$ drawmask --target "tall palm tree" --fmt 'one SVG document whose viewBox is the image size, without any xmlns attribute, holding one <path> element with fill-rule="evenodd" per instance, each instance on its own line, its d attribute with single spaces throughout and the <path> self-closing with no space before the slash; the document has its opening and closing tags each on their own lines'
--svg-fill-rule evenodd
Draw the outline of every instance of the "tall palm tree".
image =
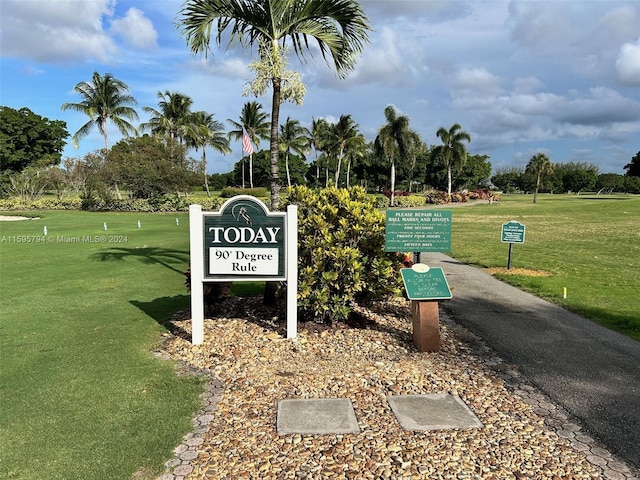
<svg viewBox="0 0 640 480">
<path fill-rule="evenodd" d="M 325 154 L 319 158 L 318 152 L 324 151 L 323 143 L 325 143 L 329 128 L 329 124 L 324 118 L 314 119 L 312 117 L 312 122 L 310 132 L 310 146 L 313 150 L 315 154 L 316 164 L 316 187 L 318 187 L 320 175 L 320 158 L 327 156 Z M 325 187 L 328 186 L 328 163 L 327 161 L 326 166 L 327 171 L 325 181 Z"/>
<path fill-rule="evenodd" d="M 291 188 L 291 181 L 289 165 L 289 156 L 291 150 L 304 157 L 310 151 L 309 146 L 309 139 L 310 133 L 308 129 L 300 125 L 300 122 L 287 117 L 286 123 L 280 126 L 280 139 L 279 143 L 281 151 L 285 153 L 285 163 L 287 179 L 287 185 Z"/>
<path fill-rule="evenodd" d="M 281 58 L 281 52 L 286 50 L 288 40 L 299 59 L 305 60 L 305 53 L 310 53 L 310 40 L 316 42 L 321 54 L 326 61 L 332 60 L 337 73 L 341 77 L 354 68 L 357 56 L 369 40 L 367 32 L 371 30 L 368 19 L 357 1 L 353 0 L 186 0 L 180 12 L 181 17 L 178 24 L 193 54 L 207 54 L 210 50 L 211 34 L 213 29 L 216 43 L 219 47 L 225 37 L 230 44 L 239 43 L 246 47 L 253 47 L 260 44 L 269 45 L 272 51 L 267 52 L 275 58 Z M 282 78 L 275 71 L 271 80 L 272 92 L 272 105 L 270 138 L 271 188 L 271 208 L 275 210 L 279 205 L 279 193 L 280 187 L 278 163 L 278 133 Z"/>
<path fill-rule="evenodd" d="M 224 154 L 230 153 L 229 141 L 224 131 L 224 127 L 222 123 L 214 119 L 214 114 L 210 114 L 204 111 L 198 111 L 190 114 L 183 129 L 183 134 L 186 146 L 198 149 L 202 148 L 202 168 L 204 176 L 205 188 L 208 197 L 211 197 L 208 182 L 206 152 L 206 148 L 210 147 Z"/>
<path fill-rule="evenodd" d="M 123 82 L 115 78 L 109 72 L 102 76 L 95 71 L 90 82 L 82 81 L 73 88 L 83 99 L 78 103 L 63 103 L 61 109 L 81 112 L 89 116 L 90 120 L 86 123 L 73 135 L 72 140 L 74 145 L 77 149 L 79 141 L 86 136 L 95 125 L 104 137 L 105 148 L 109 149 L 109 143 L 107 129 L 107 122 L 111 121 L 116 126 L 123 136 L 137 135 L 137 129 L 126 120 L 138 120 L 137 112 L 129 105 L 137 105 L 136 100 L 130 95 L 128 86 Z"/>
<path fill-rule="evenodd" d="M 244 103 L 238 123 L 231 119 L 226 119 L 231 125 L 233 129 L 228 134 L 229 138 L 235 140 L 242 140 L 244 128 L 252 143 L 259 147 L 260 140 L 269 138 L 270 131 L 269 114 L 263 111 L 260 102 L 252 101 Z M 249 172 L 250 188 L 253 188 L 253 171 L 252 158 L 253 154 L 249 154 Z M 243 169 L 243 186 L 244 184 L 244 167 Z"/>
<path fill-rule="evenodd" d="M 452 172 L 453 168 L 461 169 L 466 162 L 467 154 L 465 146 L 462 142 L 465 141 L 470 142 L 471 138 L 468 132 L 462 130 L 460 125 L 456 123 L 447 130 L 445 127 L 440 127 L 437 132 L 437 136 L 441 139 L 443 145 L 435 146 L 433 154 L 440 158 L 447 168 L 448 194 L 450 198 L 452 191 Z"/>
<path fill-rule="evenodd" d="M 552 174 L 554 170 L 554 168 L 548 156 L 542 153 L 536 153 L 530 160 L 526 167 L 525 171 L 535 176 L 536 180 L 533 199 L 533 203 L 537 203 L 537 195 L 543 178 Z"/>
<path fill-rule="evenodd" d="M 364 158 L 366 151 L 366 141 L 364 135 L 358 132 L 355 137 L 348 143 L 344 156 L 347 160 L 346 183 L 346 187 L 349 188 L 350 186 L 350 175 L 351 169 L 353 164 L 358 162 L 360 159 Z"/>
<path fill-rule="evenodd" d="M 391 166 L 390 177 L 391 185 L 390 202 L 390 206 L 394 206 L 394 200 L 396 169 L 396 164 L 397 158 L 404 158 L 407 154 L 410 142 L 417 134 L 409 128 L 409 118 L 405 115 L 398 115 L 393 105 L 388 105 L 384 111 L 385 118 L 387 123 L 381 127 L 375 140 L 374 147 L 377 152 L 385 157 Z"/>
<path fill-rule="evenodd" d="M 353 145 L 359 143 L 358 135 L 359 137 L 358 125 L 349 114 L 341 115 L 339 120 L 329 128 L 326 139 L 324 144 L 326 149 L 337 157 L 334 185 L 338 189 L 343 159 L 346 151 Z"/>
<path fill-rule="evenodd" d="M 175 92 L 165 91 L 164 93 L 159 91 L 156 95 L 159 99 L 158 105 L 159 109 L 148 107 L 143 107 L 144 112 L 152 115 L 149 121 L 140 125 L 141 130 L 150 130 L 152 134 L 156 135 L 165 136 L 172 140 L 183 140 L 183 134 L 186 127 L 191 110 L 193 100 L 188 96 L 179 92 Z"/>
</svg>

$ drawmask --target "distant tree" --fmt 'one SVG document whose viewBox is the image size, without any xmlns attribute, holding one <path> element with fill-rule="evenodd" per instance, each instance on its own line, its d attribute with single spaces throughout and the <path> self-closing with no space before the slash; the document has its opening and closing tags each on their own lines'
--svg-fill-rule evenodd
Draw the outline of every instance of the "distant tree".
<svg viewBox="0 0 640 480">
<path fill-rule="evenodd" d="M 334 185 L 337 189 L 339 185 L 343 159 L 347 150 L 361 143 L 362 139 L 359 136 L 359 126 L 348 113 L 347 115 L 341 115 L 339 119 L 336 123 L 330 125 L 323 143 L 323 147 L 329 156 L 336 159 L 336 165 L 334 175 Z"/>
<path fill-rule="evenodd" d="M 310 153 L 309 141 L 310 133 L 308 129 L 300 125 L 299 121 L 287 117 L 286 122 L 280 126 L 280 150 L 285 153 L 285 166 L 287 178 L 287 183 L 288 187 L 292 187 L 289 163 L 289 156 L 291 151 L 295 152 L 304 159 L 306 154 Z"/>
<path fill-rule="evenodd" d="M 312 119 L 312 123 L 310 131 L 310 146 L 313 150 L 315 154 L 315 163 L 316 171 L 315 182 L 317 188 L 320 180 L 321 163 L 318 155 L 324 151 L 324 144 L 327 140 L 330 125 L 326 120 L 322 118 Z M 322 158 L 326 161 L 324 162 L 325 170 L 325 187 L 327 187 L 329 176 L 328 171 L 329 165 L 327 156 L 325 154 Z"/>
<path fill-rule="evenodd" d="M 261 150 L 253 153 L 254 183 L 254 187 L 262 187 L 269 188 L 270 184 L 270 166 L 270 151 L 266 150 Z M 289 159 L 289 167 L 292 185 L 302 185 L 306 184 L 306 178 L 309 168 L 303 157 L 294 154 L 290 154 Z M 240 161 L 235 164 L 232 174 L 231 184 L 235 186 L 240 186 L 242 181 L 242 162 Z M 279 156 L 279 167 L 281 171 L 285 171 L 284 156 Z"/>
<path fill-rule="evenodd" d="M 64 121 L 49 119 L 36 114 L 26 107 L 17 110 L 3 105 L 0 109 L 0 171 L 6 171 L 19 172 L 29 166 L 41 166 L 56 165 L 60 163 L 62 151 L 66 143 L 66 139 L 69 135 Z"/>
<path fill-rule="evenodd" d="M 133 198 L 151 198 L 165 194 L 185 192 L 198 181 L 198 170 L 195 162 L 186 157 L 186 146 L 170 140 L 146 135 L 141 137 L 124 139 L 115 144 L 107 153 L 105 166 L 111 175 L 119 181 L 130 193 Z"/>
<path fill-rule="evenodd" d="M 533 199 L 533 203 L 537 203 L 537 197 L 541 182 L 544 178 L 550 176 L 553 172 L 553 165 L 546 154 L 540 153 L 536 153 L 530 160 L 526 167 L 525 172 L 531 174 L 535 179 L 535 186 Z"/>
<path fill-rule="evenodd" d="M 467 161 L 467 152 L 463 141 L 470 142 L 471 138 L 469 134 L 461 129 L 462 127 L 456 123 L 447 130 L 445 127 L 440 127 L 437 132 L 437 136 L 441 139 L 442 145 L 434 147 L 434 155 L 442 161 L 447 169 L 447 190 L 449 197 L 452 192 L 452 172 L 454 168 L 461 169 Z"/>
<path fill-rule="evenodd" d="M 281 102 L 284 56 L 283 52 L 287 47 L 286 42 L 290 40 L 296 55 L 301 59 L 310 48 L 310 40 L 315 40 L 323 58 L 332 60 L 338 75 L 342 76 L 354 68 L 357 56 L 368 41 L 369 21 L 358 2 L 351 0 L 301 0 L 297 1 L 271 0 L 240 1 L 236 0 L 187 0 L 180 12 L 179 26 L 193 54 L 207 54 L 210 50 L 211 32 L 215 33 L 215 41 L 219 47 L 225 38 L 230 43 L 239 43 L 246 47 L 258 45 L 261 59 L 273 67 L 268 76 L 272 91 L 271 133 L 270 138 L 271 172 L 271 208 L 276 211 L 279 206 L 279 150 L 278 141 L 279 111 Z"/>
<path fill-rule="evenodd" d="M 582 162 L 570 162 L 561 164 L 554 164 L 553 177 L 559 177 L 560 180 L 558 189 L 563 192 L 573 192 L 577 194 L 584 190 L 591 190 L 595 189 L 598 175 L 598 166 Z"/>
<path fill-rule="evenodd" d="M 524 173 L 524 167 L 505 167 L 507 168 L 498 169 L 495 174 L 491 178 L 491 183 L 504 193 L 511 193 L 522 188 L 522 177 Z"/>
<path fill-rule="evenodd" d="M 206 152 L 208 146 L 221 153 L 226 154 L 231 152 L 227 136 L 224 131 L 224 127 L 222 123 L 214 119 L 214 114 L 210 114 L 204 111 L 198 111 L 190 114 L 183 129 L 183 135 L 186 146 L 202 150 L 201 170 L 204 177 L 204 183 L 207 196 L 210 197 L 210 192 L 208 182 Z"/>
<path fill-rule="evenodd" d="M 428 149 L 417 132 L 413 131 L 409 134 L 407 146 L 406 157 L 407 161 L 402 165 L 406 169 L 406 173 L 405 177 L 408 183 L 408 190 L 413 192 L 413 184 L 416 183 L 421 184 L 423 179 L 421 178 L 425 168 L 425 154 Z"/>
<path fill-rule="evenodd" d="M 137 130 L 128 120 L 138 120 L 137 112 L 130 105 L 137 105 L 136 101 L 129 93 L 129 88 L 125 83 L 115 78 L 109 72 L 102 76 L 95 71 L 90 82 L 83 81 L 74 86 L 74 91 L 82 96 L 82 101 L 78 103 L 65 103 L 61 106 L 62 110 L 74 110 L 85 114 L 91 119 L 79 129 L 72 137 L 73 144 L 77 148 L 79 142 L 82 138 L 86 137 L 92 128 L 97 127 L 104 138 L 105 148 L 109 149 L 109 142 L 107 128 L 108 121 L 112 122 L 125 137 L 137 134 Z"/>
<path fill-rule="evenodd" d="M 209 183 L 211 187 L 215 190 L 222 190 L 225 186 L 233 186 L 232 173 L 214 173 L 209 176 Z"/>
<path fill-rule="evenodd" d="M 628 164 L 623 167 L 626 171 L 625 175 L 633 177 L 640 177 L 640 151 L 638 151 Z"/>
<path fill-rule="evenodd" d="M 465 189 L 470 189 L 486 188 L 486 185 L 490 178 L 492 169 L 491 164 L 487 159 L 491 158 L 487 155 L 479 155 L 468 155 L 465 163 L 455 181 L 456 190 Z"/>
<path fill-rule="evenodd" d="M 636 176 L 628 176 L 624 175 L 624 182 L 623 191 L 627 193 L 636 194 L 640 194 L 640 177 Z"/>
<path fill-rule="evenodd" d="M 409 128 L 409 118 L 405 115 L 398 115 L 393 105 L 388 105 L 384 110 L 386 124 L 380 128 L 377 136 L 374 142 L 375 149 L 385 157 L 390 167 L 390 206 L 394 206 L 394 197 L 396 174 L 396 165 L 401 159 L 405 158 L 409 149 L 409 144 L 415 139 L 416 133 Z"/>
<path fill-rule="evenodd" d="M 598 175 L 595 187 L 598 194 L 604 192 L 610 194 L 615 191 L 620 192 L 624 191 L 625 180 L 625 176 L 619 174 L 611 173 L 607 173 Z"/>
<path fill-rule="evenodd" d="M 6 171 L 3 177 L 7 178 L 2 183 L 2 194 L 14 197 L 18 197 L 24 200 L 34 200 L 42 197 L 48 185 L 46 173 L 44 168 L 29 166 L 18 172 L 14 172 Z"/>
<path fill-rule="evenodd" d="M 153 135 L 160 136 L 164 136 L 172 140 L 177 140 L 182 141 L 184 135 L 189 124 L 193 100 L 188 96 L 179 92 L 174 92 L 167 91 L 157 93 L 159 110 L 152 107 L 143 107 L 144 112 L 151 115 L 149 121 L 140 125 L 141 131 L 150 131 Z"/>
<path fill-rule="evenodd" d="M 269 115 L 262 110 L 262 105 L 255 101 L 244 103 L 238 123 L 231 119 L 226 119 L 232 126 L 232 130 L 227 134 L 231 140 L 242 141 L 244 128 L 252 143 L 258 148 L 262 139 L 269 139 L 270 129 Z M 249 182 L 250 188 L 253 188 L 253 152 L 249 156 Z M 244 187 L 244 175 L 242 183 Z"/>
<path fill-rule="evenodd" d="M 63 165 L 66 172 L 67 185 L 74 191 L 75 195 L 86 194 L 86 184 L 87 180 L 90 175 L 90 167 L 85 159 L 68 157 L 63 160 Z"/>
</svg>

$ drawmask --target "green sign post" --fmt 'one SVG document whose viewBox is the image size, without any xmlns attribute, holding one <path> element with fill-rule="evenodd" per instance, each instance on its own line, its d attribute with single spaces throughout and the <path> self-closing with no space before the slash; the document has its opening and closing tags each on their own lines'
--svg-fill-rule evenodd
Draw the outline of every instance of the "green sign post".
<svg viewBox="0 0 640 480">
<path fill-rule="evenodd" d="M 507 270 L 511 268 L 512 250 L 513 244 L 516 243 L 523 244 L 525 239 L 525 225 L 517 221 L 513 220 L 502 225 L 501 241 L 504 243 L 509 243 L 509 250 L 508 255 Z"/>
<path fill-rule="evenodd" d="M 451 210 L 395 209 L 387 209 L 386 214 L 385 245 L 385 251 L 400 252 L 451 252 L 451 234 L 452 214 Z"/>
<path fill-rule="evenodd" d="M 401 269 L 401 273 L 407 296 L 411 300 L 440 300 L 451 299 L 452 295 L 447 280 L 441 267 L 433 267 L 429 268 L 422 264 L 417 264 L 414 266 L 419 268 L 405 268 Z"/>
</svg>

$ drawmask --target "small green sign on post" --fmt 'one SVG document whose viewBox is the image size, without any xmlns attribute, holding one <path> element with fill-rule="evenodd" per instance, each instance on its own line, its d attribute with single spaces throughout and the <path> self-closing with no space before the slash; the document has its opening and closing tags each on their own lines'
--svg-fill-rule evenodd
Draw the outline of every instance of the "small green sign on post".
<svg viewBox="0 0 640 480">
<path fill-rule="evenodd" d="M 525 231 L 526 227 L 521 223 L 517 221 L 513 220 L 502 225 L 502 237 L 501 241 L 504 243 L 524 243 L 525 237 Z"/>
<path fill-rule="evenodd" d="M 525 225 L 517 221 L 513 220 L 502 225 L 502 230 L 501 241 L 504 243 L 509 243 L 507 270 L 509 270 L 511 266 L 512 252 L 513 244 L 516 243 L 523 244 L 525 239 Z"/>
<path fill-rule="evenodd" d="M 440 300 L 451 299 L 452 295 L 447 280 L 441 267 L 429 267 L 423 264 L 417 264 L 410 268 L 405 268 L 401 269 L 401 273 L 407 296 L 411 300 L 421 301 L 424 300 Z"/>
</svg>

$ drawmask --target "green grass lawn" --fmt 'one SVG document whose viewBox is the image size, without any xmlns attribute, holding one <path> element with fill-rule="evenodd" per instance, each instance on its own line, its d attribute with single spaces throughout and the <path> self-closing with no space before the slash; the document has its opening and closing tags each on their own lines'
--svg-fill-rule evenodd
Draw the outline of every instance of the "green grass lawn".
<svg viewBox="0 0 640 480">
<path fill-rule="evenodd" d="M 39 220 L 0 222 L 0 479 L 109 479 L 150 478 L 159 472 L 184 434 L 191 430 L 190 419 L 199 406 L 200 380 L 176 376 L 173 365 L 155 358 L 151 352 L 165 330 L 161 324 L 173 312 L 188 306 L 183 273 L 188 265 L 188 215 L 168 215 L 125 214 L 74 212 L 43 212 Z M 41 236 L 45 225 L 49 233 L 46 239 Z"/>
<path fill-rule="evenodd" d="M 484 203 L 453 209 L 452 255 L 459 260 L 484 267 L 507 267 L 508 244 L 501 242 L 501 225 L 515 219 L 526 226 L 525 243 L 513 245 L 512 268 L 546 271 L 550 276 L 498 274 L 501 279 L 594 320 L 640 341 L 640 222 L 640 196 L 579 195 L 540 195 L 536 204 L 532 204 L 531 195 L 506 196 L 491 205 Z M 567 288 L 567 299 L 563 298 L 563 288 Z"/>
<path fill-rule="evenodd" d="M 173 366 L 151 355 L 170 314 L 189 305 L 183 274 L 188 265 L 188 214 L 99 213 L 41 212 L 41 219 L 0 223 L 0 479 L 105 479 L 154 478 L 186 432 L 191 430 L 190 419 L 198 407 L 201 385 L 197 379 L 176 376 Z M 500 202 L 453 208 L 453 257 L 483 267 L 506 267 L 508 246 L 500 241 L 502 224 L 514 219 L 526 225 L 525 244 L 513 246 L 512 268 L 546 271 L 550 276 L 500 275 L 507 281 L 640 340 L 640 313 L 638 306 L 640 287 L 640 197 L 542 195 L 534 206 L 530 196 L 504 196 Z M 41 237 L 45 225 L 49 236 Z"/>
</svg>

